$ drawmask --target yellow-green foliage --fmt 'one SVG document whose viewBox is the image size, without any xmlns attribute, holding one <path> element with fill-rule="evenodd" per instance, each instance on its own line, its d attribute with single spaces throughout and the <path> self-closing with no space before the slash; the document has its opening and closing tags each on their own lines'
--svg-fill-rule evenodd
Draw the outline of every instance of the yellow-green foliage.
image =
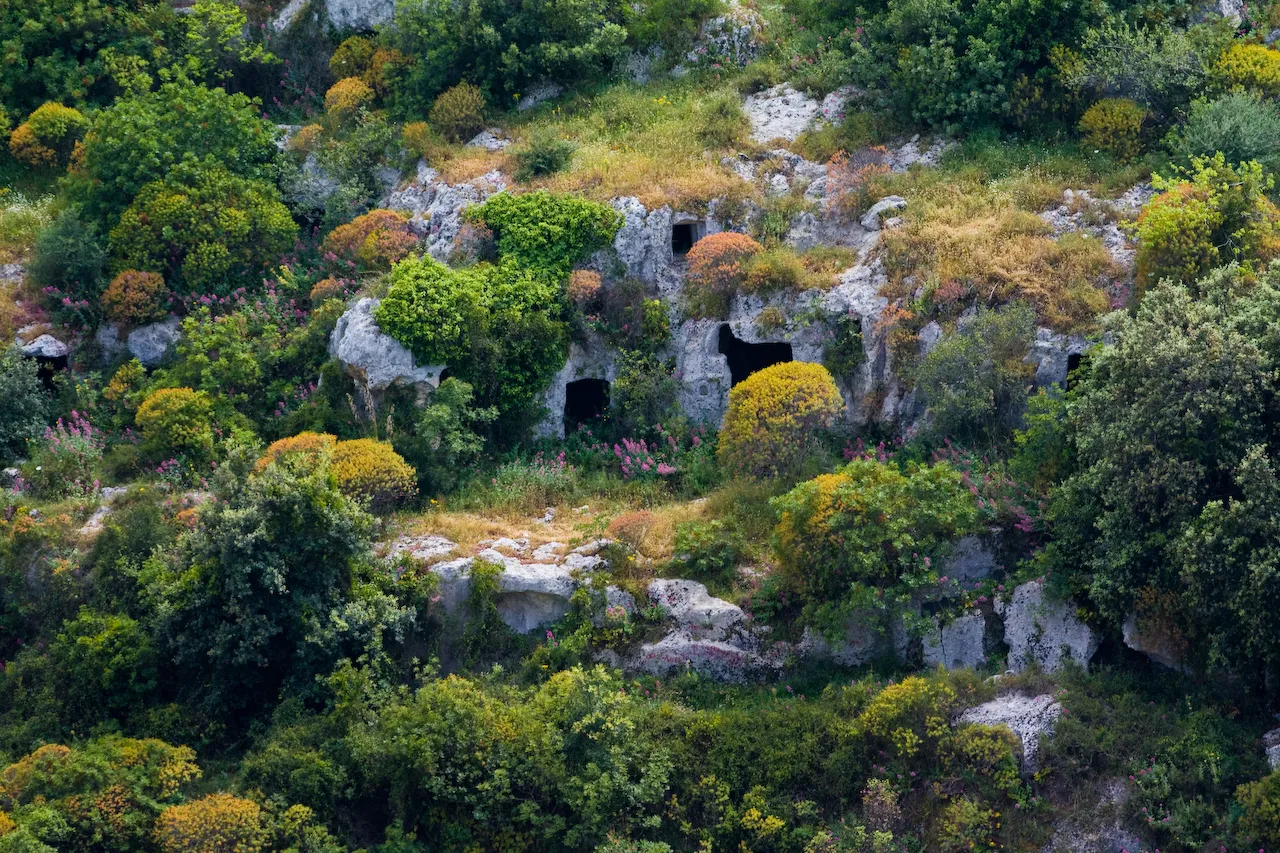
<svg viewBox="0 0 1280 853">
<path fill-rule="evenodd" d="M 907 574 L 925 578 L 933 572 L 932 562 L 940 557 L 949 543 L 971 529 L 977 516 L 976 505 L 957 472 L 945 464 L 911 467 L 904 473 L 895 465 L 868 459 L 855 459 L 839 472 L 821 475 L 772 500 L 779 517 L 774 542 L 784 568 L 810 597 L 820 601 L 844 599 L 855 583 L 882 586 L 893 584 Z"/>
<path fill-rule="evenodd" d="M 374 90 L 358 77 L 349 77 L 340 80 L 327 91 L 325 97 L 325 105 L 328 116 L 339 124 L 345 124 L 355 117 L 360 111 L 370 106 L 375 98 Z"/>
<path fill-rule="evenodd" d="M 1246 831 L 1252 833 L 1265 844 L 1272 845 L 1280 844 L 1280 772 L 1275 772 L 1261 780 L 1240 786 L 1236 793 L 1236 798 L 1244 810 L 1240 822 Z"/>
<path fill-rule="evenodd" d="M 360 36 L 352 36 L 343 41 L 335 51 L 329 62 L 329 69 L 335 79 L 342 80 L 348 78 L 363 78 L 371 67 L 375 50 L 373 42 L 367 38 Z"/>
<path fill-rule="evenodd" d="M 484 128 L 485 99 L 480 89 L 468 83 L 463 82 L 447 90 L 437 97 L 430 111 L 429 120 L 432 126 L 447 138 L 457 142 L 465 141 Z"/>
<path fill-rule="evenodd" d="M 1142 126 L 1146 116 L 1146 110 L 1132 100 L 1125 98 L 1106 98 L 1092 105 L 1083 115 L 1079 123 L 1079 128 L 1085 136 L 1085 143 L 1111 153 L 1117 160 L 1128 161 L 1140 154 L 1142 149 L 1141 140 Z"/>
<path fill-rule="evenodd" d="M 951 733 L 950 719 L 958 701 L 955 691 L 943 681 L 915 676 L 910 676 L 899 683 L 889 685 L 872 699 L 859 717 L 859 723 L 865 734 L 891 746 L 896 756 L 910 758 L 926 748 L 932 753 L 938 742 Z"/>
<path fill-rule="evenodd" d="M 0 810 L 0 837 L 2 837 L 13 831 L 17 826 L 4 810 Z"/>
<path fill-rule="evenodd" d="M 266 841 L 260 807 L 253 801 L 218 792 L 186 804 L 171 806 L 162 812 L 157 820 L 154 835 L 157 846 L 162 853 L 257 853 L 263 849 Z"/>
<path fill-rule="evenodd" d="M 317 149 L 325 128 L 318 124 L 311 124 L 302 127 L 288 139 L 287 146 L 290 150 L 309 153 Z"/>
<path fill-rule="evenodd" d="M 145 367 L 135 358 L 121 365 L 112 376 L 102 394 L 104 399 L 121 411 L 132 412 L 136 410 L 142 398 L 142 392 L 147 379 Z"/>
<path fill-rule="evenodd" d="M 254 467 L 259 472 L 263 470 L 272 462 L 283 457 L 297 458 L 311 468 L 332 455 L 337 443 L 336 437 L 330 434 L 305 431 L 294 436 L 280 439 L 269 445 Z"/>
<path fill-rule="evenodd" d="M 1214 80 L 1223 90 L 1251 90 L 1268 97 L 1280 96 L 1280 52 L 1259 44 L 1236 43 L 1223 52 L 1211 72 Z"/>
<path fill-rule="evenodd" d="M 334 449 L 331 468 L 341 490 L 349 495 L 366 500 L 372 510 L 379 512 L 390 510 L 417 494 L 416 471 L 388 444 L 370 438 L 338 442 Z"/>
<path fill-rule="evenodd" d="M 205 393 L 187 388 L 168 388 L 156 391 L 147 397 L 138 408 L 135 419 L 142 432 L 144 443 L 152 456 L 162 459 L 178 455 L 189 455 L 199 458 L 205 457 L 212 451 L 213 437 L 211 422 L 212 408 L 209 398 Z"/>
<path fill-rule="evenodd" d="M 997 812 L 977 800 L 969 797 L 961 797 L 944 806 L 939 820 L 937 844 L 940 853 L 966 853 L 977 850 L 988 850 L 995 845 L 994 839 L 998 823 Z"/>
<path fill-rule="evenodd" d="M 766 477 L 782 475 L 797 470 L 815 446 L 822 431 L 830 427 L 844 407 L 844 401 L 829 372 L 822 365 L 792 361 L 773 365 L 751 375 L 730 391 L 728 408 L 719 438 L 718 457 L 727 470 L 749 476 Z"/>
<path fill-rule="evenodd" d="M 1166 277 L 1189 285 L 1219 265 L 1236 260 L 1248 267 L 1267 262 L 1280 254 L 1280 212 L 1264 193 L 1272 184 L 1255 161 L 1231 167 L 1220 152 L 1212 158 L 1194 158 L 1190 169 L 1168 178 L 1153 174 L 1152 185 L 1163 192 L 1145 205 L 1135 225 L 1138 242 L 1136 283 L 1140 293 Z"/>
<path fill-rule="evenodd" d="M 48 102 L 35 110 L 24 123 L 14 130 L 9 139 L 10 150 L 15 159 L 29 166 L 37 168 L 61 168 L 66 166 L 78 141 L 82 138 L 89 125 L 88 119 L 77 110 L 54 102 Z"/>
</svg>

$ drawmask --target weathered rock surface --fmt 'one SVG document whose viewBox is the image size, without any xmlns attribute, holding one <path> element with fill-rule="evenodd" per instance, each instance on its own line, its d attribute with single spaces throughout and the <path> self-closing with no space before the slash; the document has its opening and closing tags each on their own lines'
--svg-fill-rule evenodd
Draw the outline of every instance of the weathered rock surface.
<svg viewBox="0 0 1280 853">
<path fill-rule="evenodd" d="M 437 388 L 444 366 L 418 366 L 410 351 L 378 327 L 373 315 L 381 301 L 366 297 L 356 302 L 340 318 L 330 338 L 329 353 L 340 361 L 348 374 L 372 391 L 382 391 L 394 385 L 412 386 L 425 393 L 428 388 Z"/>
<path fill-rule="evenodd" d="M 283 191 L 286 198 L 291 204 L 298 208 L 315 211 L 323 210 L 328 201 L 339 190 L 339 182 L 335 179 L 321 166 L 317 154 L 311 153 L 306 156 L 297 172 L 290 174 L 284 185 Z"/>
<path fill-rule="evenodd" d="M 124 340 L 120 339 L 121 327 L 114 323 L 104 323 L 97 330 L 95 337 L 105 359 L 110 361 L 126 352 L 147 367 L 155 367 L 162 363 L 174 349 L 181 336 L 180 321 L 175 317 L 170 317 L 162 321 L 137 327 L 131 330 Z"/>
<path fill-rule="evenodd" d="M 1122 624 L 1122 635 L 1124 644 L 1129 648 L 1145 655 L 1153 662 L 1169 668 L 1180 670 L 1184 669 L 1182 644 L 1175 638 L 1144 625 L 1140 625 L 1137 613 L 1130 613 Z"/>
<path fill-rule="evenodd" d="M 564 87 L 554 82 L 545 82 L 532 87 L 520 97 L 517 103 L 517 110 L 524 111 L 531 109 L 545 102 L 558 97 L 564 93 Z"/>
<path fill-rule="evenodd" d="M 648 590 L 650 599 L 674 621 L 678 629 L 691 635 L 711 640 L 723 640 L 746 627 L 747 617 L 744 611 L 736 605 L 710 595 L 703 584 L 690 580 L 668 579 L 658 579 L 651 582 Z"/>
<path fill-rule="evenodd" d="M 1081 356 L 1091 348 L 1093 342 L 1082 336 L 1057 333 L 1046 327 L 1037 328 L 1035 339 L 1025 361 L 1036 365 L 1035 381 L 1038 386 L 1043 387 L 1067 382 L 1073 356 Z"/>
<path fill-rule="evenodd" d="M 569 356 L 564 366 L 553 378 L 543 395 L 543 403 L 548 413 L 546 418 L 537 428 L 536 432 L 541 437 L 554 437 L 563 438 L 565 434 L 564 414 L 569 383 L 586 378 L 599 379 L 612 383 L 617 377 L 616 352 L 595 336 L 585 341 L 571 344 Z"/>
<path fill-rule="evenodd" d="M 1092 808 L 1057 823 L 1052 838 L 1040 853 L 1135 853 L 1151 850 L 1152 846 L 1124 826 L 1124 807 L 1130 801 L 1130 792 L 1125 780 L 1117 778 L 1105 783 L 1097 804 Z"/>
<path fill-rule="evenodd" d="M 42 334 L 29 343 L 21 346 L 20 351 L 23 356 L 40 360 L 51 361 L 66 358 L 70 352 L 68 345 L 49 334 Z"/>
<path fill-rule="evenodd" d="M 1022 745 L 1022 767 L 1025 773 L 1035 772 L 1040 739 L 1042 735 L 1051 736 L 1062 711 L 1061 705 L 1049 694 L 1032 697 L 1019 694 L 1010 694 L 964 711 L 956 721 L 957 724 L 979 724 L 991 726 L 1004 725 L 1017 735 Z"/>
<path fill-rule="evenodd" d="M 956 543 L 950 556 L 943 565 L 942 574 L 955 581 L 968 582 L 984 579 L 990 576 L 996 567 L 995 555 L 978 536 L 965 536 Z"/>
<path fill-rule="evenodd" d="M 512 144 L 510 139 L 504 136 L 501 130 L 493 128 L 482 131 L 466 143 L 466 147 L 476 147 L 491 151 L 497 151 L 504 150 Z"/>
<path fill-rule="evenodd" d="M 394 15 L 395 7 L 395 0 L 326 0 L 324 5 L 329 23 L 339 29 L 370 31 L 377 27 L 390 21 Z M 272 22 L 273 29 L 281 33 L 289 27 L 308 5 L 307 0 L 291 0 Z"/>
<path fill-rule="evenodd" d="M 407 212 L 410 216 L 410 225 L 424 240 L 428 253 L 437 260 L 446 261 L 452 253 L 454 241 L 462 227 L 462 211 L 473 204 L 481 203 L 491 195 L 507 188 L 507 182 L 500 172 L 494 171 L 472 181 L 451 185 L 440 179 L 437 171 L 423 164 L 419 164 L 416 179 L 403 187 L 390 193 L 380 206 L 385 208 Z"/>
<path fill-rule="evenodd" d="M 112 511 L 112 503 L 119 497 L 127 492 L 127 487 L 103 487 L 99 493 L 100 504 L 79 531 L 80 536 L 94 536 L 102 530 L 105 521 Z"/>
<path fill-rule="evenodd" d="M 900 622 L 886 628 L 879 614 L 863 612 L 854 614 L 846 624 L 843 638 L 837 643 L 833 643 L 816 630 L 806 627 L 800 643 L 796 646 L 796 653 L 802 659 L 829 662 L 848 667 L 865 665 L 878 658 L 892 656 L 902 661 L 907 653 L 908 637 Z"/>
<path fill-rule="evenodd" d="M 742 5 L 735 1 L 729 3 L 725 14 L 704 21 L 693 49 L 688 53 L 686 60 L 688 65 L 704 65 L 714 62 L 742 67 L 759 57 L 761 38 L 765 28 L 764 18 L 755 10 Z"/>
<path fill-rule="evenodd" d="M 957 146 L 954 140 L 935 138 L 928 147 L 922 151 L 919 144 L 920 138 L 918 134 L 902 145 L 890 150 L 887 164 L 894 173 L 904 173 L 912 166 L 917 164 L 926 167 L 936 166 L 946 152 Z"/>
<path fill-rule="evenodd" d="M 1270 768 L 1274 771 L 1280 771 L 1280 728 L 1276 728 L 1263 735 L 1263 745 Z"/>
<path fill-rule="evenodd" d="M 752 126 L 751 136 L 754 141 L 763 144 L 778 139 L 793 141 L 813 124 L 821 109 L 819 102 L 783 83 L 759 93 L 748 96 L 743 106 L 743 111 Z"/>
<path fill-rule="evenodd" d="M 986 660 L 984 641 L 985 637 L 985 618 L 981 612 L 961 616 L 925 635 L 923 639 L 923 661 L 926 666 L 935 667 L 940 665 L 949 670 L 980 667 Z"/>
<path fill-rule="evenodd" d="M 1136 216 L 1142 206 L 1156 193 L 1149 185 L 1139 184 L 1114 200 L 1095 200 L 1088 190 L 1064 190 L 1062 204 L 1038 215 L 1052 228 L 1054 239 L 1068 233 L 1084 233 L 1099 239 L 1117 264 L 1127 272 L 1132 271 L 1136 250 L 1133 243 L 1120 227 L 1120 221 Z"/>
<path fill-rule="evenodd" d="M 1101 641 L 1097 634 L 1074 615 L 1074 607 L 1066 603 L 1046 600 L 1042 583 L 1031 581 L 1016 588 L 1009 603 L 997 602 L 997 609 L 1004 617 L 1005 641 L 1009 647 L 1008 666 L 1015 671 L 1021 671 L 1034 664 L 1046 672 L 1057 671 L 1068 660 L 1087 668 Z"/>
<path fill-rule="evenodd" d="M 904 209 L 908 206 L 906 199 L 895 195 L 883 198 L 873 204 L 861 218 L 860 223 L 865 230 L 872 231 L 879 231 L 882 226 L 882 219 L 888 213 Z"/>
</svg>

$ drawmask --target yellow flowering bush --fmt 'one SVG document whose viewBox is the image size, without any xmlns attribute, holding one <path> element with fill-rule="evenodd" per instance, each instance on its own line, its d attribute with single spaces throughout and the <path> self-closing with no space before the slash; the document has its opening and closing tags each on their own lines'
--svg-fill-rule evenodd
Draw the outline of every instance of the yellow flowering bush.
<svg viewBox="0 0 1280 853">
<path fill-rule="evenodd" d="M 224 793 L 216 793 L 187 804 L 168 807 L 157 818 L 154 835 L 156 843 L 162 853 L 258 853 L 265 848 L 266 840 L 260 807 L 252 801 Z"/>
<path fill-rule="evenodd" d="M 951 734 L 950 720 L 957 703 L 957 694 L 946 682 L 911 676 L 898 683 L 887 686 L 870 701 L 858 718 L 859 725 L 867 737 L 889 744 L 897 756 L 909 758 L 927 747 L 931 755 L 938 742 Z"/>
<path fill-rule="evenodd" d="M 375 96 L 374 90 L 358 77 L 349 77 L 340 80 L 327 91 L 325 97 L 325 107 L 329 116 L 340 125 L 352 120 L 361 110 L 372 104 Z"/>
<path fill-rule="evenodd" d="M 325 457 L 332 455 L 337 443 L 336 437 L 330 434 L 306 431 L 293 436 L 277 440 L 268 446 L 262 456 L 255 465 L 255 471 L 261 472 L 272 462 L 284 456 L 296 456 L 305 460 L 313 467 Z"/>
<path fill-rule="evenodd" d="M 358 439 L 338 442 L 335 447 L 331 463 L 331 470 L 336 478 L 340 489 L 346 494 L 366 500 L 374 512 L 385 512 L 415 496 L 417 492 L 415 471 L 389 444 L 372 439 Z"/>
<path fill-rule="evenodd" d="M 166 289 L 163 277 L 159 273 L 126 270 L 115 277 L 103 293 L 101 300 L 104 312 L 109 319 L 126 325 L 143 324 L 162 319 L 169 313 L 165 299 Z"/>
<path fill-rule="evenodd" d="M 844 407 L 844 401 L 829 372 L 821 365 L 802 362 L 778 363 L 753 374 L 730 390 L 728 408 L 719 438 L 718 455 L 723 466 L 736 473 L 756 477 L 780 476 L 796 470 L 815 446 L 821 431 L 830 428 Z"/>
<path fill-rule="evenodd" d="M 1280 52 L 1260 44 L 1235 43 L 1222 53 L 1212 71 L 1212 77 L 1219 87 L 1227 91 L 1240 89 L 1257 92 L 1266 97 L 1280 96 Z"/>
<path fill-rule="evenodd" d="M 1087 109 L 1079 121 L 1079 129 L 1084 134 L 1086 143 L 1108 152 L 1121 162 L 1130 160 L 1141 154 L 1141 134 L 1146 115 L 1146 110 L 1132 100 L 1125 98 L 1108 98 L 1099 101 Z"/>
<path fill-rule="evenodd" d="M 184 387 L 161 389 L 149 395 L 138 408 L 135 419 L 143 435 L 144 445 L 150 454 L 161 459 L 177 455 L 190 455 L 198 458 L 207 457 L 213 450 L 213 433 L 211 424 L 212 408 L 208 394 Z"/>
<path fill-rule="evenodd" d="M 10 152 L 16 160 L 34 168 L 61 168 L 67 165 L 79 140 L 83 137 L 89 125 L 88 119 L 76 109 L 53 102 L 49 102 L 36 109 L 23 124 L 19 125 L 9 137 Z"/>
</svg>

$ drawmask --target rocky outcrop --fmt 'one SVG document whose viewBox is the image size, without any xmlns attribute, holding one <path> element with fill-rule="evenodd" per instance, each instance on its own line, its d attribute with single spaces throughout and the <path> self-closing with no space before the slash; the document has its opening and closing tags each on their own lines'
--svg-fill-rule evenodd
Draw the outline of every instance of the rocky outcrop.
<svg viewBox="0 0 1280 853">
<path fill-rule="evenodd" d="M 833 642 L 819 632 L 807 626 L 800 642 L 796 648 L 796 654 L 803 660 L 826 662 L 849 667 L 866 665 L 877 659 L 889 657 L 899 661 L 904 660 L 907 654 L 908 638 L 905 628 L 899 619 L 886 626 L 883 615 L 871 611 L 855 612 L 846 622 L 843 636 L 837 642 Z"/>
<path fill-rule="evenodd" d="M 162 321 L 137 327 L 129 331 L 124 340 L 120 339 L 122 328 L 116 323 L 105 323 L 96 331 L 95 338 L 106 360 L 110 361 L 126 352 L 147 367 L 159 366 L 173 351 L 181 336 L 180 321 L 174 316 Z"/>
<path fill-rule="evenodd" d="M 437 260 L 446 261 L 452 253 L 455 239 L 462 227 L 462 212 L 473 204 L 481 203 L 491 195 L 507 188 L 507 181 L 500 172 L 494 171 L 473 180 L 452 185 L 440 179 L 438 172 L 420 162 L 415 180 L 388 195 L 381 203 L 380 207 L 407 212 L 410 216 L 410 225 L 423 239 L 429 254 Z"/>
<path fill-rule="evenodd" d="M 956 719 L 956 724 L 978 724 L 990 726 L 1005 726 L 1019 738 L 1022 746 L 1021 766 L 1024 772 L 1033 773 L 1037 768 L 1036 760 L 1041 736 L 1051 736 L 1062 711 L 1061 705 L 1050 695 L 1041 695 L 1033 697 L 1017 694 L 1010 694 L 981 705 L 966 710 Z"/>
<path fill-rule="evenodd" d="M 347 373 L 373 393 L 382 391 L 394 385 L 415 387 L 422 396 L 438 386 L 444 366 L 419 366 L 410 351 L 378 327 L 373 315 L 381 301 L 366 297 L 360 299 L 343 314 L 331 335 L 329 347 L 330 355 L 338 359 Z"/>
<path fill-rule="evenodd" d="M 905 198 L 896 195 L 885 197 L 873 204 L 861 218 L 860 223 L 865 230 L 872 231 L 879 231 L 882 226 L 882 219 L 889 218 L 885 215 L 907 208 L 907 202 Z"/>
<path fill-rule="evenodd" d="M 1153 626 L 1142 623 L 1135 612 L 1127 616 L 1122 626 L 1122 636 L 1125 646 L 1146 656 L 1149 660 L 1162 666 L 1181 671 L 1187 670 L 1184 662 L 1185 644 L 1182 640 Z"/>
<path fill-rule="evenodd" d="M 491 152 L 504 150 L 512 144 L 510 139 L 506 137 L 500 129 L 492 128 L 482 131 L 466 143 L 466 147 L 482 148 Z"/>
<path fill-rule="evenodd" d="M 1276 728 L 1263 735 L 1263 744 L 1266 756 L 1270 767 L 1272 771 L 1280 771 L 1280 728 Z"/>
<path fill-rule="evenodd" d="M 325 0 L 323 7 L 326 12 L 328 22 L 337 29 L 364 31 L 371 31 L 376 27 L 387 23 L 393 18 L 395 9 L 395 0 Z M 282 32 L 289 28 L 303 11 L 313 4 L 308 0 L 291 0 L 276 17 L 270 26 L 277 32 Z"/>
<path fill-rule="evenodd" d="M 540 437 L 564 438 L 566 425 L 564 419 L 568 385 L 575 381 L 586 378 L 603 380 L 612 383 L 617 377 L 616 352 L 597 337 L 593 337 L 584 342 L 574 342 L 570 347 L 570 354 L 564 366 L 553 378 L 543 395 L 543 403 L 548 413 L 543 422 L 538 425 L 535 433 Z"/>
<path fill-rule="evenodd" d="M 926 634 L 923 639 L 923 662 L 928 667 L 941 666 L 949 670 L 981 667 L 987 659 L 985 648 L 986 623 L 983 613 L 972 613 L 958 617 Z"/>
<path fill-rule="evenodd" d="M 740 607 L 710 595 L 704 585 L 695 581 L 679 579 L 660 579 L 652 581 L 648 590 L 650 600 L 662 610 L 667 617 L 673 620 L 679 630 L 691 635 L 713 640 L 724 640 L 744 630 L 748 621 L 746 614 Z"/>
<path fill-rule="evenodd" d="M 943 565 L 942 574 L 952 580 L 962 583 L 980 580 L 990 577 L 996 567 L 995 555 L 979 536 L 964 536 L 957 541 L 950 556 Z"/>
<path fill-rule="evenodd" d="M 1087 668 L 1100 643 L 1099 635 L 1075 616 L 1074 607 L 1066 603 L 1048 600 L 1045 596 L 1042 582 L 1032 581 L 1015 588 L 1009 603 L 997 602 L 997 611 L 1004 617 L 1005 641 L 1009 648 L 1008 665 L 1012 670 L 1021 671 L 1033 665 L 1046 672 L 1054 672 L 1070 661 Z"/>
<path fill-rule="evenodd" d="M 748 96 L 743 105 L 743 112 L 751 124 L 751 137 L 756 143 L 765 144 L 778 139 L 790 142 L 812 126 L 821 109 L 819 102 L 783 83 L 759 93 Z"/>
<path fill-rule="evenodd" d="M 528 91 L 521 95 L 517 103 L 517 111 L 527 111 L 547 101 L 560 97 L 565 91 L 563 86 L 555 82 L 548 81 L 530 87 Z"/>
<path fill-rule="evenodd" d="M 42 334 L 30 342 L 21 346 L 20 351 L 23 356 L 45 362 L 65 361 L 70 351 L 68 345 L 49 334 Z"/>
<path fill-rule="evenodd" d="M 693 48 L 686 56 L 686 65 L 691 66 L 705 66 L 714 63 L 742 67 L 758 58 L 766 20 L 756 11 L 731 0 L 724 14 L 703 21 Z M 679 68 L 674 73 L 679 74 L 687 72 L 688 68 Z"/>
<path fill-rule="evenodd" d="M 1074 357 L 1081 357 L 1092 347 L 1093 342 L 1083 336 L 1062 334 L 1045 327 L 1039 327 L 1025 362 L 1036 365 L 1035 378 L 1036 385 L 1042 387 L 1064 384 L 1067 380 Z"/>
<path fill-rule="evenodd" d="M 309 153 L 295 172 L 291 170 L 283 180 L 283 193 L 286 200 L 294 207 L 301 210 L 322 211 L 331 198 L 339 190 L 339 182 L 330 175 L 320 164 L 318 156 L 314 153 Z"/>
<path fill-rule="evenodd" d="M 1132 273 L 1136 251 L 1133 243 L 1121 228 L 1120 222 L 1136 217 L 1141 208 L 1156 193 L 1150 185 L 1138 184 L 1115 200 L 1095 199 L 1088 190 L 1064 190 L 1062 204 L 1038 215 L 1051 227 L 1055 239 L 1069 233 L 1085 233 L 1100 240 L 1115 262 L 1127 273 Z"/>
<path fill-rule="evenodd" d="M 920 136 L 916 135 L 902 145 L 890 149 L 887 164 L 893 173 L 904 173 L 913 166 L 932 167 L 938 165 L 944 154 L 958 145 L 955 141 L 942 138 L 935 138 L 925 150 L 920 149 Z"/>
</svg>

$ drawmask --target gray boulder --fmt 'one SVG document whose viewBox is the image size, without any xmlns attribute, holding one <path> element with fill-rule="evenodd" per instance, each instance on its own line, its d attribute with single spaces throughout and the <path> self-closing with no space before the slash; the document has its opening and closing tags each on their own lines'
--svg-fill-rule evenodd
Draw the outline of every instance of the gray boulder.
<svg viewBox="0 0 1280 853">
<path fill-rule="evenodd" d="M 908 206 L 906 199 L 896 195 L 883 198 L 875 203 L 861 218 L 860 223 L 867 231 L 877 231 L 881 229 L 881 219 L 887 213 L 904 209 Z"/>
<path fill-rule="evenodd" d="M 373 392 L 382 391 L 394 385 L 412 386 L 424 395 L 437 386 L 445 366 L 419 366 L 408 349 L 378 327 L 373 315 L 381 301 L 366 297 L 356 302 L 340 318 L 330 338 L 329 353 L 341 362 L 346 372 Z"/>
<path fill-rule="evenodd" d="M 511 140 L 504 135 L 500 129 L 493 128 L 482 131 L 466 143 L 466 147 L 475 147 L 482 148 L 488 151 L 502 151 L 511 145 Z"/>
<path fill-rule="evenodd" d="M 127 337 L 126 346 L 130 354 L 147 367 L 158 366 L 172 352 L 180 337 L 180 321 L 174 316 L 163 321 L 138 327 L 132 330 Z"/>
<path fill-rule="evenodd" d="M 931 667 L 941 666 L 949 670 L 978 668 L 985 663 L 985 618 L 981 612 L 961 616 L 927 633 L 923 639 L 923 660 L 925 665 Z"/>
<path fill-rule="evenodd" d="M 650 600 L 664 611 L 666 615 L 673 620 L 681 631 L 709 640 L 723 640 L 744 629 L 748 620 L 744 611 L 736 605 L 710 595 L 703 584 L 688 580 L 657 579 L 651 582 L 648 591 Z"/>
<path fill-rule="evenodd" d="M 1075 616 L 1073 607 L 1067 603 L 1047 600 L 1041 582 L 1031 581 L 1016 588 L 1009 602 L 997 601 L 997 611 L 1004 616 L 1005 640 L 1009 648 L 1008 665 L 1012 670 L 1021 671 L 1034 664 L 1047 673 L 1061 668 L 1066 660 L 1087 668 L 1100 643 L 1098 635 Z"/>
<path fill-rule="evenodd" d="M 709 19 L 702 24 L 695 45 L 686 58 L 689 65 L 701 65 L 713 61 L 742 67 L 759 57 L 761 39 L 765 26 L 764 18 L 755 10 L 739 4 L 736 0 L 731 0 L 725 14 Z"/>
<path fill-rule="evenodd" d="M 956 719 L 956 724 L 978 724 L 990 726 L 1005 726 L 1019 738 L 1022 748 L 1021 764 L 1025 773 L 1033 773 L 1037 768 L 1036 761 L 1041 735 L 1051 736 L 1062 711 L 1061 705 L 1049 694 L 1032 697 L 1018 694 L 1011 694 L 966 710 Z"/>
<path fill-rule="evenodd" d="M 22 346 L 20 351 L 23 356 L 44 361 L 53 361 L 66 358 L 70 351 L 68 345 L 49 334 L 42 334 L 29 343 Z"/>
<path fill-rule="evenodd" d="M 507 188 L 506 179 L 496 170 L 474 180 L 451 185 L 440 179 L 437 171 L 420 162 L 416 178 L 404 187 L 389 193 L 380 206 L 387 209 L 408 212 L 411 226 L 424 240 L 428 253 L 437 260 L 447 261 L 454 249 L 454 240 L 462 229 L 462 212 L 473 204 L 481 203 L 491 195 Z"/>
<path fill-rule="evenodd" d="M 371 31 L 376 27 L 387 23 L 393 18 L 395 9 L 395 0 L 326 0 L 324 5 L 329 23 L 336 28 L 363 31 Z M 273 20 L 271 26 L 277 33 L 286 30 L 309 5 L 309 0 L 291 0 Z"/>
<path fill-rule="evenodd" d="M 1162 666 L 1181 671 L 1187 670 L 1183 661 L 1184 650 L 1180 641 L 1173 637 L 1150 626 L 1140 625 L 1137 613 L 1130 613 L 1122 624 L 1122 635 L 1125 646 L 1146 656 L 1149 660 Z"/>
<path fill-rule="evenodd" d="M 1263 743 L 1267 759 L 1270 767 L 1272 771 L 1280 771 L 1280 728 L 1276 728 L 1263 735 Z"/>
</svg>

